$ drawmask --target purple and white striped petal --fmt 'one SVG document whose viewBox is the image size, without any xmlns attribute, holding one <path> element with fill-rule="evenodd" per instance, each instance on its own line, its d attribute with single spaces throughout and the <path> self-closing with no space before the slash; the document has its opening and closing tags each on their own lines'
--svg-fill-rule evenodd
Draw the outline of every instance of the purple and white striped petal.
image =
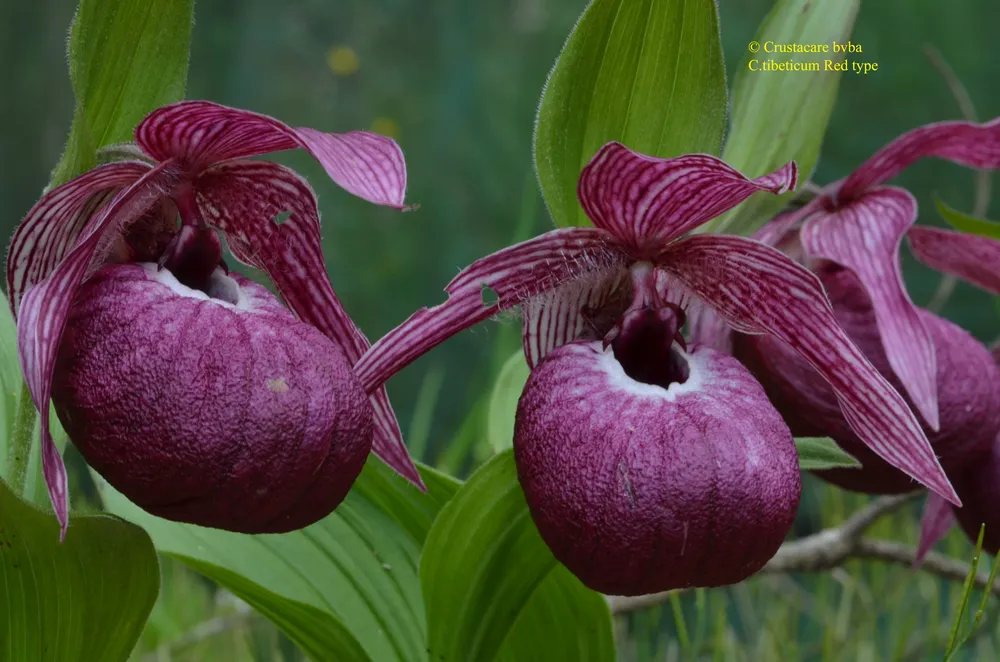
<svg viewBox="0 0 1000 662">
<path fill-rule="evenodd" d="M 773 173 L 751 180 L 716 157 L 705 154 L 695 154 L 666 159 L 651 157 L 632 151 L 620 143 L 613 142 L 605 145 L 584 168 L 578 184 L 578 197 L 584 209 L 596 227 L 606 230 L 639 254 L 639 258 L 650 257 L 644 253 L 675 239 L 742 202 L 755 192 L 762 191 L 779 194 L 795 188 L 798 169 L 793 161 Z"/>
<path fill-rule="evenodd" d="M 406 170 L 402 152 L 392 139 L 364 131 L 339 134 L 322 132 L 311 128 L 294 128 L 268 116 L 203 101 L 186 101 L 160 108 L 145 118 L 135 130 L 136 143 L 150 156 L 158 160 L 174 159 L 190 171 L 197 172 L 214 163 L 302 147 L 319 161 L 333 181 L 352 194 L 373 203 L 404 209 Z"/>
<path fill-rule="evenodd" d="M 7 257 L 7 286 L 10 305 L 16 319 L 22 297 L 28 289 L 48 276 L 71 249 L 95 211 L 108 202 L 117 191 L 141 178 L 152 167 L 142 162 L 129 161 L 112 163 L 98 167 L 48 192 L 30 210 L 13 235 Z"/>
<path fill-rule="evenodd" d="M 995 295 L 1000 295 L 1000 241 L 985 237 L 944 229 L 925 226 L 914 226 L 909 230 L 907 237 L 914 256 L 923 263 L 939 271 L 950 274 L 977 286 Z"/>
<path fill-rule="evenodd" d="M 796 227 L 808 220 L 811 215 L 822 209 L 824 205 L 829 199 L 822 195 L 818 195 L 801 208 L 780 214 L 757 230 L 751 237 L 768 245 L 780 248 L 783 242 Z"/>
<path fill-rule="evenodd" d="M 878 185 L 891 179 L 917 160 L 924 157 L 937 157 L 970 167 L 981 169 L 1000 169 L 1000 117 L 983 124 L 958 121 L 943 122 L 926 125 L 901 135 L 870 158 L 845 179 L 837 194 L 837 201 L 842 204 L 855 199 Z"/>
<path fill-rule="evenodd" d="M 528 365 L 532 368 L 551 350 L 578 339 L 601 339 L 628 307 L 631 301 L 630 286 L 628 272 L 622 269 L 616 269 L 609 272 L 598 272 L 585 278 L 572 281 L 548 293 L 532 298 L 522 304 L 522 344 Z"/>
<path fill-rule="evenodd" d="M 592 273 L 607 272 L 628 265 L 632 260 L 610 234 L 595 228 L 566 228 L 552 231 L 477 260 L 458 274 L 445 288 L 449 299 L 434 308 L 422 308 L 376 342 L 355 366 L 358 377 L 368 392 L 381 386 L 393 375 L 417 358 L 453 335 L 494 315 Z"/>
<path fill-rule="evenodd" d="M 52 439 L 49 428 L 49 407 L 55 362 L 70 307 L 105 232 L 109 229 L 113 231 L 139 216 L 157 201 L 165 188 L 169 188 L 173 174 L 165 164 L 148 171 L 130 186 L 122 191 L 92 219 L 73 248 L 47 277 L 29 289 L 22 297 L 17 325 L 19 359 L 26 383 L 41 417 L 42 466 L 52 505 L 61 526 L 61 537 L 65 536 L 68 519 L 68 497 L 65 467 Z"/>
<path fill-rule="evenodd" d="M 771 335 L 787 343 L 827 380 L 835 391 L 845 418 L 861 440 L 882 458 L 955 504 L 961 504 L 913 413 L 905 401 L 871 364 L 838 323 L 818 277 L 777 250 L 751 239 L 725 235 L 701 235 L 687 238 L 668 247 L 657 262 L 688 289 L 718 311 L 734 329 L 742 333 Z"/>
<path fill-rule="evenodd" d="M 944 537 L 955 522 L 954 512 L 950 504 L 938 495 L 934 493 L 929 493 L 926 500 L 921 520 L 921 528 L 917 552 L 913 563 L 914 567 L 919 566 L 929 551 Z"/>
<path fill-rule="evenodd" d="M 206 222 L 224 232 L 233 255 L 241 262 L 265 271 L 290 309 L 303 321 L 317 328 L 339 345 L 353 366 L 371 344 L 344 310 L 329 280 L 322 250 L 319 216 L 315 194 L 305 180 L 288 168 L 265 161 L 238 160 L 214 165 L 200 174 L 194 183 L 196 200 Z M 371 401 L 375 411 L 376 431 L 373 443 L 373 451 L 396 471 L 416 485 L 423 487 L 422 480 L 406 448 L 386 391 L 383 387 L 371 394 Z"/>
<path fill-rule="evenodd" d="M 940 430 L 937 390 L 937 368 L 933 341 L 907 291 L 902 276 L 899 248 L 903 237 L 916 221 L 917 202 L 908 191 L 893 187 L 882 187 L 834 210 L 813 215 L 802 229 L 800 236 L 803 247 L 810 256 L 826 259 L 850 269 L 859 279 L 871 300 L 882 345 L 890 366 L 903 385 L 915 407 L 932 430 Z"/>
</svg>

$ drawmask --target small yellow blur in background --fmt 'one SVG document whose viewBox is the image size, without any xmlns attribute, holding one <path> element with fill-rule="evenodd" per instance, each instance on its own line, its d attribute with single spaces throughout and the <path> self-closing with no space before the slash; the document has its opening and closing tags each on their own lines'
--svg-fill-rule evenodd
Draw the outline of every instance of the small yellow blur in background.
<svg viewBox="0 0 1000 662">
<path fill-rule="evenodd" d="M 347 46 L 334 46 L 328 51 L 327 58 L 327 63 L 330 68 L 336 75 L 346 77 L 356 73 L 359 67 L 359 59 L 355 51 L 351 48 Z"/>
</svg>

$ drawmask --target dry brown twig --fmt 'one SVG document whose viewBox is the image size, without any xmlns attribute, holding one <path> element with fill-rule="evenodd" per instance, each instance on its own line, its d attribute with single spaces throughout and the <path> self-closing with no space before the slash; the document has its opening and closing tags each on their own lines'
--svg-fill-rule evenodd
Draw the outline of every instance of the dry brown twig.
<svg viewBox="0 0 1000 662">
<path fill-rule="evenodd" d="M 766 574 L 781 574 L 795 572 L 820 572 L 834 569 L 853 559 L 867 559 L 912 566 L 916 556 L 916 548 L 896 541 L 865 538 L 863 533 L 878 519 L 898 509 L 923 493 L 915 492 L 909 494 L 879 498 L 847 519 L 840 525 L 797 540 L 786 542 L 759 573 Z M 948 579 L 961 582 L 965 580 L 971 568 L 970 564 L 930 551 L 916 570 L 926 572 Z M 635 597 L 607 596 L 613 614 L 629 613 L 663 603 L 672 595 L 683 589 Z M 979 589 L 988 585 L 988 572 L 978 572 L 975 583 Z M 995 584 L 992 588 L 993 595 L 1000 596 L 1000 585 Z"/>
</svg>

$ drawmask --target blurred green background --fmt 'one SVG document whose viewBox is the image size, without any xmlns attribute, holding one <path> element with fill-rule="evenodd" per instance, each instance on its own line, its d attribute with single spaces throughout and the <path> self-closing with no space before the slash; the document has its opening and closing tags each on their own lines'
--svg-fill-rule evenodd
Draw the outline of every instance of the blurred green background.
<svg viewBox="0 0 1000 662">
<path fill-rule="evenodd" d="M 319 194 L 329 272 L 348 311 L 373 341 L 418 308 L 442 301 L 444 285 L 467 263 L 528 233 L 536 234 L 551 227 L 531 167 L 532 122 L 544 80 L 585 0 L 284 0 L 198 0 L 188 95 L 271 114 L 291 124 L 336 131 L 366 128 L 395 136 L 406 154 L 409 174 L 408 201 L 421 207 L 406 215 L 360 203 L 335 187 L 306 155 L 290 153 L 279 158 L 306 175 Z M 921 124 L 960 117 L 958 105 L 925 53 L 926 45 L 937 48 L 967 88 L 981 120 L 1000 115 L 1000 4 L 995 1 L 863 0 L 853 39 L 879 70 L 865 77 L 846 73 L 814 180 L 823 185 L 842 177 L 896 135 Z M 714 632 L 714 614 L 730 614 L 735 648 L 725 648 L 727 629 L 708 659 L 745 660 L 796 659 L 941 659 L 909 645 L 917 635 L 932 650 L 954 613 L 955 587 L 924 575 L 900 589 L 909 571 L 857 562 L 842 576 L 820 581 L 765 578 L 685 603 L 693 630 Z M 0 233 L 6 238 L 39 194 L 62 150 L 73 108 L 63 51 L 75 0 L 4 1 L 0 8 L 0 155 Z M 519 346 L 518 321 L 507 318 L 465 333 L 433 351 L 391 381 L 388 387 L 404 431 L 420 458 L 462 474 L 487 452 L 476 416 L 481 413 L 500 362 Z M 200 580 L 168 562 L 162 596 L 143 646 L 148 649 L 216 627 L 194 642 L 229 634 L 249 622 L 238 605 L 218 602 Z M 917 194 L 923 223 L 941 224 L 931 202 L 934 192 L 960 211 L 973 209 L 974 173 L 944 162 L 926 160 L 907 170 L 896 182 Z M 655 609 L 621 625 L 631 634 L 620 640 L 624 659 L 678 659 L 676 619 Z M 767 0 L 718 0 L 730 81 L 771 2 Z M 944 313 L 987 342 L 1000 333 L 996 308 L 990 298 L 960 283 Z M 837 523 L 864 499 L 809 482 L 798 532 Z M 253 627 L 251 642 L 223 643 L 244 653 L 216 658 L 180 647 L 193 657 L 156 657 L 154 652 L 138 659 L 243 659 L 259 647 L 295 659 L 287 640 Z M 905 256 L 910 291 L 917 303 L 927 303 L 940 279 Z M 875 532 L 885 536 L 914 540 L 916 505 Z M 823 631 L 818 648 L 800 647 L 780 633 L 814 631 Z M 967 559 L 971 552 L 963 537 L 951 536 L 945 550 Z M 997 659 L 986 639 L 964 659 Z M 838 641 L 855 644 L 849 657 L 840 657 Z M 1000 219 L 1000 190 L 988 213 Z M 781 612 L 760 607 L 774 602 L 792 607 Z"/>
</svg>

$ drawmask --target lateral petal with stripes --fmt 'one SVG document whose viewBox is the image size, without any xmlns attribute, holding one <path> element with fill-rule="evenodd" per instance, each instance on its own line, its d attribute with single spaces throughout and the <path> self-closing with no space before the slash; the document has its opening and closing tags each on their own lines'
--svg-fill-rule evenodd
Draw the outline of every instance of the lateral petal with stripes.
<svg viewBox="0 0 1000 662">
<path fill-rule="evenodd" d="M 802 229 L 800 239 L 809 256 L 830 260 L 848 268 L 857 276 L 871 300 L 881 341 L 890 365 L 907 391 L 912 401 L 932 430 L 940 429 L 937 395 L 937 368 L 933 342 L 905 288 L 900 262 L 899 247 L 904 236 L 916 220 L 917 204 L 912 195 L 903 189 L 887 187 L 878 189 L 831 211 L 822 211 L 811 216 Z"/>
<path fill-rule="evenodd" d="M 94 217 L 74 247 L 48 276 L 25 293 L 21 301 L 17 323 L 19 358 L 24 377 L 41 419 L 42 466 L 52 505 L 60 524 L 61 539 L 65 536 L 68 520 L 68 489 L 64 464 L 51 436 L 49 425 L 50 400 L 56 359 L 70 309 L 104 232 L 140 215 L 157 200 L 163 187 L 169 184 L 171 177 L 163 166 L 150 170 L 138 180 L 120 193 Z"/>
<path fill-rule="evenodd" d="M 216 165 L 204 171 L 194 182 L 198 203 L 208 223 L 224 232 L 233 255 L 243 263 L 266 272 L 287 304 L 301 320 L 319 329 L 339 346 L 353 365 L 371 345 L 345 311 L 326 275 L 327 271 L 321 248 L 319 218 L 315 194 L 306 181 L 289 169 L 277 164 L 262 161 L 236 160 Z M 376 432 L 372 450 L 388 464 L 413 483 L 422 486 L 423 482 L 403 442 L 401 433 L 384 388 L 380 388 L 370 396 L 376 415 Z"/>
<path fill-rule="evenodd" d="M 16 318 L 21 299 L 28 289 L 48 276 L 71 249 L 95 211 L 108 202 L 114 193 L 133 183 L 152 168 L 148 165 L 137 160 L 102 165 L 52 190 L 37 203 L 19 225 L 12 237 L 7 262 L 7 283 L 10 306 Z"/>
<path fill-rule="evenodd" d="M 1000 295 L 1000 241 L 985 237 L 945 229 L 922 226 L 915 226 L 909 232 L 907 237 L 914 256 L 923 263 L 937 270 L 953 275 L 979 287 L 995 295 Z"/>
<path fill-rule="evenodd" d="M 917 421 L 904 400 L 872 365 L 839 325 L 819 280 L 815 275 L 777 250 L 751 239 L 722 235 L 689 237 L 669 247 L 660 256 L 661 266 L 714 309 L 737 331 L 750 334 L 770 334 L 791 346 L 828 381 L 835 391 L 845 418 L 863 442 L 882 458 L 955 504 L 961 504 Z"/>
<path fill-rule="evenodd" d="M 552 231 L 480 259 L 465 268 L 445 287 L 449 299 L 437 306 L 419 310 L 376 342 L 355 366 L 358 376 L 368 393 L 380 387 L 393 375 L 420 356 L 457 333 L 503 311 L 579 279 L 627 266 L 632 260 L 612 236 L 598 228 L 567 228 Z"/>
</svg>

